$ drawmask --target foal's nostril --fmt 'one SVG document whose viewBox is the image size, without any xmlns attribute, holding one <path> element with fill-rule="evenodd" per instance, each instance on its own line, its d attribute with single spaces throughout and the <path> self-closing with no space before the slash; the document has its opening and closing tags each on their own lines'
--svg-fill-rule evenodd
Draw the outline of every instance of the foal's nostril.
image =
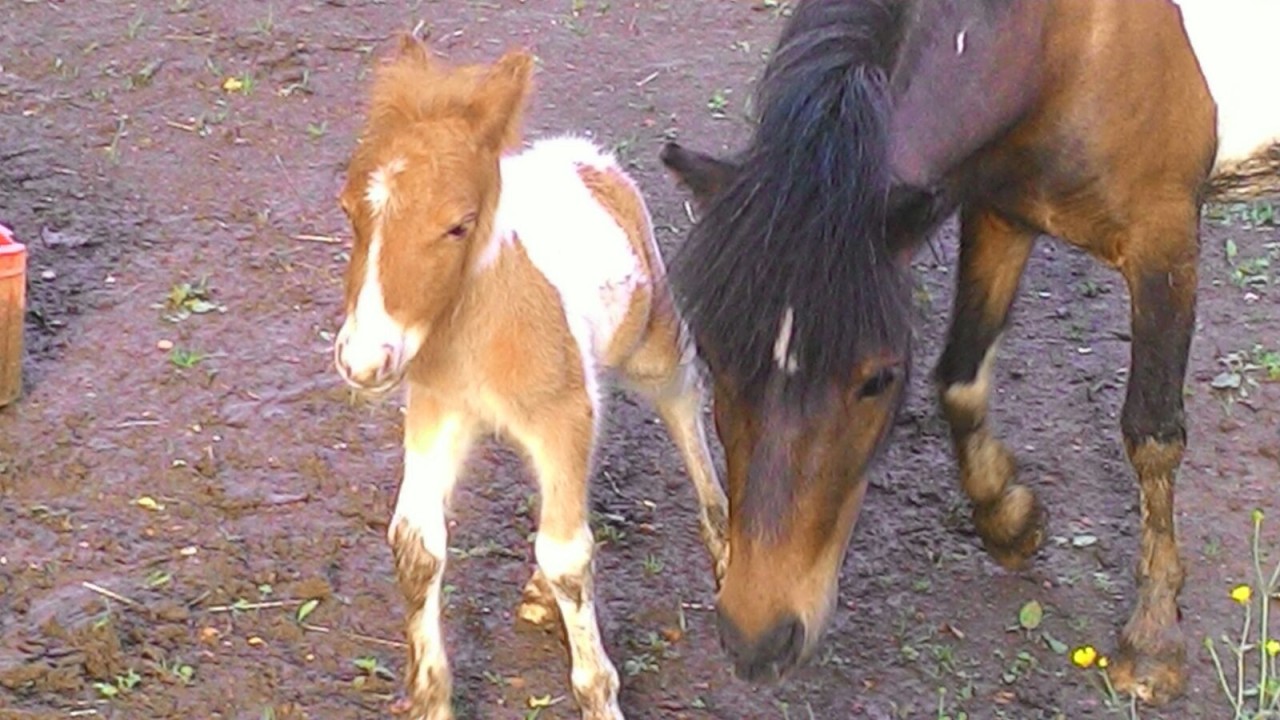
<svg viewBox="0 0 1280 720">
<path fill-rule="evenodd" d="M 397 352 L 395 347 L 389 344 L 383 344 L 383 361 L 380 368 L 380 377 L 387 377 L 392 373 L 398 361 Z"/>
<path fill-rule="evenodd" d="M 342 375 L 347 376 L 350 374 L 350 369 L 344 357 L 345 343 L 345 339 L 338 339 L 334 345 L 334 352 L 333 356 L 335 365 Z"/>
</svg>

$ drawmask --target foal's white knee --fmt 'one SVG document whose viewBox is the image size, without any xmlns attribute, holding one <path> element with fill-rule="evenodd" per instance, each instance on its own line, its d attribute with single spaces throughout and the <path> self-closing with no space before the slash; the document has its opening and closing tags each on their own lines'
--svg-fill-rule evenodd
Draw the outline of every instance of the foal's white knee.
<svg viewBox="0 0 1280 720">
<path fill-rule="evenodd" d="M 535 554 L 538 565 L 554 588 L 559 591 L 559 581 L 565 579 L 582 579 L 590 569 L 594 548 L 594 538 L 588 525 L 584 524 L 572 535 L 566 539 L 554 538 L 539 531 L 535 541 Z"/>
</svg>

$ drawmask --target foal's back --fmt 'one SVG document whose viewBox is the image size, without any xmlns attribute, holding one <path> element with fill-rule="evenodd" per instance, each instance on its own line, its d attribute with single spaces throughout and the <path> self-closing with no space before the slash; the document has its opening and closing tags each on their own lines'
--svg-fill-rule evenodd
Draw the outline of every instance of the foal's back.
<svg viewBox="0 0 1280 720">
<path fill-rule="evenodd" d="M 503 158 L 501 165 L 502 189 L 494 225 L 494 236 L 481 261 L 482 267 L 516 245 L 558 293 L 568 327 L 579 347 L 588 372 L 615 367 L 635 350 L 652 318 L 655 292 L 661 293 L 661 262 L 654 244 L 648 210 L 639 189 L 614 158 L 587 139 L 565 136 L 536 141 L 526 151 Z"/>
</svg>

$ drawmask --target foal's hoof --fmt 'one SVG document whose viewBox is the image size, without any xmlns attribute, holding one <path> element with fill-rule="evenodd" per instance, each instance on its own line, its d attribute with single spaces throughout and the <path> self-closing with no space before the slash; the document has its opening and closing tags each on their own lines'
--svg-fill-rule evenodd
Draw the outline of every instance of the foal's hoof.
<svg viewBox="0 0 1280 720">
<path fill-rule="evenodd" d="M 711 558 L 714 582 L 716 591 L 720 590 L 727 571 L 729 560 L 729 544 L 724 534 L 711 531 L 704 525 L 702 533 L 702 540 Z"/>
<path fill-rule="evenodd" d="M 387 708 L 388 714 L 395 716 L 405 716 L 404 720 L 454 720 L 454 715 L 449 702 L 432 710 L 424 710 L 414 707 L 413 701 L 406 695 L 399 695 Z"/>
<path fill-rule="evenodd" d="M 1017 570 L 1026 566 L 1030 558 L 1039 550 L 1044 538 L 1044 529 L 1047 523 L 1047 513 L 1034 493 L 1025 486 L 1011 483 L 997 501 L 975 507 L 973 519 L 977 530 L 989 555 L 1006 569 Z"/>
<path fill-rule="evenodd" d="M 558 619 L 558 610 L 552 590 L 541 571 L 536 571 L 524 588 L 521 602 L 517 609 L 516 614 L 519 620 L 537 627 L 544 627 L 555 623 Z"/>
</svg>

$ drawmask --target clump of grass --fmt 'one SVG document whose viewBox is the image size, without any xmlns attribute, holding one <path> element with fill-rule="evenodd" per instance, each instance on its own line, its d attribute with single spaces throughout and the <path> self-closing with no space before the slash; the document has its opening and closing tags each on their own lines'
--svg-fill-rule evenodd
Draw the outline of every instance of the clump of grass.
<svg viewBox="0 0 1280 720">
<path fill-rule="evenodd" d="M 1255 577 L 1249 582 L 1236 585 L 1230 592 L 1230 598 L 1244 610 L 1239 640 L 1222 635 L 1221 642 L 1231 655 L 1228 660 L 1234 659 L 1234 679 L 1229 678 L 1215 641 L 1207 636 L 1204 643 L 1213 660 L 1220 687 L 1233 708 L 1232 720 L 1261 720 L 1265 718 L 1280 718 L 1280 673 L 1276 672 L 1280 659 L 1280 640 L 1271 631 L 1270 605 L 1273 597 L 1280 592 L 1280 560 L 1269 574 L 1264 569 L 1264 561 L 1260 546 L 1261 528 L 1264 517 L 1263 511 L 1255 509 L 1252 514 L 1253 530 L 1251 549 Z"/>
<path fill-rule="evenodd" d="M 1280 598 L 1280 562 L 1267 574 L 1261 546 L 1261 531 L 1264 513 L 1256 508 L 1251 515 L 1253 529 L 1251 550 L 1254 578 L 1249 582 L 1237 584 L 1229 592 L 1230 601 L 1244 610 L 1238 638 L 1230 638 L 1224 633 L 1220 639 L 1224 651 L 1230 651 L 1225 662 L 1213 637 L 1205 637 L 1204 644 L 1214 662 L 1219 686 L 1233 711 L 1230 720 L 1280 720 L 1280 633 L 1271 629 L 1270 603 Z M 1072 651 L 1070 661 L 1079 668 L 1095 672 L 1101 685 L 1107 706 L 1130 720 L 1140 718 L 1136 697 L 1121 698 L 1107 676 L 1109 659 L 1090 645 L 1082 645 Z"/>
</svg>

